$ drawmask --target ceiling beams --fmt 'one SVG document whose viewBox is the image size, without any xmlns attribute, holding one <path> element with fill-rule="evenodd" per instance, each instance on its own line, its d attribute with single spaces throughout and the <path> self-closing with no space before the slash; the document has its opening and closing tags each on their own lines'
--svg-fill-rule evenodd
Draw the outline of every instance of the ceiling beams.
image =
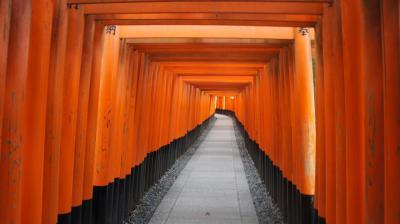
<svg viewBox="0 0 400 224">
<path fill-rule="evenodd" d="M 186 82 L 196 86 L 210 94 L 219 95 L 223 93 L 236 94 L 252 81 L 267 65 L 271 58 L 277 57 L 281 48 L 292 43 L 293 35 L 293 27 L 313 27 L 321 18 L 324 5 L 333 1 L 329 0 L 255 0 L 251 1 L 237 0 L 190 1 L 186 0 L 159 0 L 155 1 L 131 0 L 67 0 L 67 4 L 75 4 L 75 7 L 83 8 L 85 15 L 91 15 L 97 23 L 105 25 L 136 25 L 134 26 L 118 26 L 118 34 L 121 39 L 125 39 L 125 43 L 145 54 L 150 61 L 158 64 L 171 74 L 175 75 Z"/>
</svg>

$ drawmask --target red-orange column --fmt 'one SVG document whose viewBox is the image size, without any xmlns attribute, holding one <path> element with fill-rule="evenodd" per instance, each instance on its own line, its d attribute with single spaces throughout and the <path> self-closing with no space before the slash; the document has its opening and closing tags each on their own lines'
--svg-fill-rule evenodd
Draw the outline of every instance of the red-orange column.
<svg viewBox="0 0 400 224">
<path fill-rule="evenodd" d="M 169 120 L 169 138 L 170 142 L 175 136 L 175 130 L 174 128 L 176 116 L 175 112 L 173 108 L 176 107 L 177 103 L 176 101 L 177 87 L 177 81 L 178 77 L 175 74 L 171 74 L 172 80 L 171 79 L 170 96 L 170 100 L 169 109 L 170 113 Z"/>
<path fill-rule="evenodd" d="M 299 189 L 303 195 L 314 195 L 315 165 L 315 112 L 313 78 L 311 48 L 311 43 L 309 35 L 307 32 L 303 32 L 299 29 L 295 29 L 295 55 L 296 73 L 294 79 L 294 85 L 297 103 L 295 104 L 296 118 L 297 123 L 296 134 L 298 146 L 299 176 Z"/>
<path fill-rule="evenodd" d="M 137 50 L 132 50 L 134 51 L 129 54 L 131 54 L 133 59 L 131 60 L 132 62 L 130 66 L 129 67 L 129 73 L 132 73 L 132 88 L 129 95 L 130 99 L 129 112 L 128 136 L 129 140 L 128 142 L 129 156 L 128 160 L 130 161 L 129 164 L 130 165 L 129 169 L 133 168 L 136 165 L 135 162 L 136 155 L 135 140 L 136 131 L 134 127 L 135 127 L 135 118 L 137 111 L 136 104 L 137 106 L 137 98 L 138 80 L 139 76 L 138 74 L 141 56 Z"/>
<path fill-rule="evenodd" d="M 290 98 L 290 102 L 291 112 L 290 117 L 292 132 L 291 131 L 292 142 L 292 146 L 291 150 L 292 158 L 294 158 L 291 165 L 292 167 L 292 173 L 291 182 L 293 185 L 297 185 L 297 179 L 298 173 L 297 160 L 298 156 L 297 154 L 299 150 L 298 149 L 299 146 L 297 137 L 296 136 L 297 132 L 296 130 L 298 126 L 296 120 L 296 106 L 295 104 L 297 95 L 294 83 L 295 75 L 296 77 L 295 69 L 295 65 L 292 65 L 293 69 L 292 72 L 289 72 L 289 80 Z M 293 48 L 293 53 L 294 51 L 294 46 Z M 293 56 L 293 61 L 294 59 L 294 54 Z"/>
<path fill-rule="evenodd" d="M 361 85 L 363 81 L 361 69 L 359 65 L 362 63 L 361 59 L 362 49 L 359 37 L 361 33 L 361 26 L 353 24 L 360 24 L 361 19 L 360 16 L 361 10 L 359 1 L 349 1 L 348 7 L 343 7 L 342 11 L 343 17 L 343 45 L 348 47 L 343 53 L 345 82 L 346 134 L 347 132 L 346 146 L 349 150 L 345 151 L 347 160 L 346 167 L 346 188 L 348 193 L 346 198 L 347 206 L 347 223 L 366 223 L 365 172 L 363 169 L 365 166 L 365 151 L 364 153 L 365 144 L 363 137 L 365 132 L 363 129 L 363 122 L 365 116 L 362 110 L 362 99 L 361 95 L 364 90 Z"/>
<path fill-rule="evenodd" d="M 113 85 L 115 84 L 114 73 L 113 75 L 114 69 L 114 35 L 110 34 L 104 34 L 102 58 L 100 76 L 99 98 L 97 122 L 97 130 L 95 155 L 94 174 L 94 186 L 107 186 L 112 178 L 110 175 L 110 166 L 112 152 L 110 141 L 111 143 L 111 125 L 113 113 L 113 101 L 112 97 Z M 102 32 L 106 32 L 104 27 Z"/>
<path fill-rule="evenodd" d="M 255 114 L 254 118 L 255 122 L 255 132 L 256 130 L 255 136 L 256 134 L 255 138 L 258 144 L 260 144 L 260 132 L 262 129 L 260 125 L 260 116 L 261 118 L 260 109 L 260 100 L 259 96 L 260 90 L 260 78 L 258 74 L 255 78 L 255 93 L 254 97 L 255 105 Z M 233 100 L 228 97 L 226 97 L 226 101 L 231 101 Z"/>
<path fill-rule="evenodd" d="M 26 125 L 23 139 L 25 146 L 23 151 L 22 166 L 22 195 L 21 208 L 23 213 L 21 219 L 21 223 L 27 223 L 38 224 L 42 223 L 42 207 L 43 183 L 44 151 L 46 122 L 47 85 L 48 81 L 50 54 L 52 25 L 53 19 L 53 4 L 43 0 L 33 2 L 32 7 L 31 32 L 29 50 L 29 58 L 26 95 L 26 108 L 25 117 Z"/>
<path fill-rule="evenodd" d="M 399 42 L 400 34 L 400 3 L 396 0 L 384 0 L 382 3 L 382 9 L 381 13 L 382 23 L 384 57 L 384 153 L 385 163 L 384 172 L 384 192 L 385 190 L 384 199 L 384 224 L 400 223 L 400 208 L 399 204 L 400 198 L 400 138 L 400 72 L 400 40 Z"/>
<path fill-rule="evenodd" d="M 118 38 L 119 29 L 117 26 L 114 35 L 110 35 L 112 39 L 111 43 L 112 45 L 112 63 L 111 74 L 112 78 L 111 87 L 111 106 L 112 114 L 111 112 L 110 146 L 109 145 L 110 152 L 110 156 L 108 172 L 108 179 L 110 183 L 114 182 L 116 177 L 117 179 L 120 175 L 121 167 L 121 157 L 122 149 L 120 145 L 122 135 L 121 128 L 122 113 L 123 109 L 122 102 L 125 92 L 124 86 L 127 82 L 125 73 L 121 71 L 122 70 L 122 63 L 121 65 L 123 54 L 122 56 L 121 50 L 123 50 L 123 43 L 122 46 L 119 36 Z"/>
<path fill-rule="evenodd" d="M 62 129 L 60 160 L 59 201 L 59 213 L 64 214 L 71 212 L 73 185 L 74 157 L 75 146 L 77 112 L 79 91 L 79 86 L 81 62 L 84 27 L 84 20 L 83 11 L 80 7 L 79 9 L 69 9 L 68 22 L 67 44 L 64 79 L 63 106 Z"/>
<path fill-rule="evenodd" d="M 91 67 L 89 68 L 91 72 L 89 100 L 88 105 L 87 129 L 84 168 L 83 195 L 83 200 L 88 200 L 92 198 L 94 182 L 95 160 L 96 140 L 98 124 L 98 120 L 100 92 L 101 74 L 101 68 L 103 44 L 104 27 L 100 24 L 96 24 L 95 27 L 93 40 L 92 59 Z M 84 63 L 82 69 L 84 69 L 86 63 Z"/>
<path fill-rule="evenodd" d="M 271 160 L 272 158 L 272 136 L 273 132 L 272 119 L 273 109 L 271 93 L 272 93 L 271 71 L 270 66 L 271 68 L 271 64 L 267 64 L 269 65 L 265 66 L 263 71 L 264 75 L 264 81 L 265 89 L 264 87 L 265 95 L 264 101 L 265 107 L 266 109 L 264 114 L 265 118 L 265 124 L 264 122 L 265 128 L 266 130 L 270 130 L 271 131 L 266 131 L 265 138 L 265 147 L 264 152 Z M 242 108 L 243 112 L 246 113 L 246 109 Z M 243 100 L 245 104 L 246 99 L 244 97 Z"/>
<path fill-rule="evenodd" d="M 326 60 L 330 60 L 332 64 L 332 71 L 334 90 L 334 99 L 335 109 L 334 113 L 335 119 L 334 118 L 335 136 L 335 177 L 335 218 L 336 223 L 346 223 L 346 140 L 345 117 L 344 82 L 343 64 L 342 49 L 343 51 L 342 32 L 340 25 L 341 21 L 339 13 L 340 11 L 340 0 L 332 8 L 334 11 L 330 28 L 331 29 L 332 41 L 330 45 L 324 47 L 331 47 L 333 53 L 330 58 L 326 58 Z"/>
<path fill-rule="evenodd" d="M 86 147 L 87 133 L 89 100 L 90 94 L 90 87 L 92 63 L 93 47 L 94 34 L 95 22 L 93 16 L 88 16 L 85 20 L 84 40 L 83 45 L 82 61 L 80 73 L 79 95 L 78 102 L 76 130 L 76 137 L 74 161 L 73 188 L 72 206 L 76 207 L 81 205 L 83 199 L 84 177 Z"/>
<path fill-rule="evenodd" d="M 64 71 L 67 31 L 67 21 L 68 16 L 66 7 L 62 7 L 63 3 L 59 1 L 54 6 L 55 13 L 53 25 L 51 45 L 51 50 L 49 66 L 48 92 L 47 96 L 46 131 L 46 137 L 44 153 L 43 184 L 43 197 L 42 222 L 46 224 L 52 224 L 57 222 L 58 209 L 59 179 L 60 148 L 61 146 L 61 125 L 62 121 L 63 93 Z"/>
<path fill-rule="evenodd" d="M 161 143 L 161 136 L 163 135 L 164 129 L 162 129 L 162 117 L 165 115 L 163 109 L 163 102 L 165 102 L 166 101 L 162 98 L 165 97 L 165 88 L 164 90 L 165 84 L 165 76 L 163 70 L 163 66 L 160 66 L 160 71 L 159 69 L 158 76 L 159 78 L 157 82 L 157 86 L 156 88 L 157 90 L 155 98 L 156 102 L 156 107 L 154 108 L 156 113 L 155 120 L 153 128 L 153 132 L 155 136 L 154 139 L 154 146 L 153 150 L 158 150 L 162 144 Z"/>
<path fill-rule="evenodd" d="M 143 141 L 142 146 L 143 144 L 142 159 L 147 158 L 147 154 L 151 152 L 151 147 L 153 139 L 151 138 L 152 134 L 151 126 L 154 112 L 152 102 L 153 104 L 153 98 L 155 90 L 155 84 L 157 79 L 156 75 L 158 68 L 159 64 L 151 63 L 150 61 L 149 66 L 149 71 L 146 75 L 147 77 L 147 81 L 145 84 L 145 89 L 146 93 L 144 108 L 144 112 L 142 115 L 143 120 L 142 127 L 143 137 Z"/>
<path fill-rule="evenodd" d="M 279 139 L 279 167 L 281 171 L 283 176 L 281 177 L 283 181 L 283 179 L 286 172 L 286 163 L 285 159 L 286 153 L 286 137 L 285 130 L 286 132 L 285 125 L 286 117 L 285 115 L 286 109 L 284 106 L 285 95 L 284 80 L 284 70 L 280 68 L 282 63 L 281 59 L 282 59 L 279 54 L 278 63 L 277 85 L 278 89 L 278 95 L 279 117 L 278 129 Z M 278 200 L 284 201 L 282 199 L 282 198 Z"/>
<path fill-rule="evenodd" d="M 284 66 L 285 62 L 283 53 L 284 49 L 281 49 L 279 54 L 279 58 L 278 62 L 279 66 L 278 83 L 279 89 L 279 111 L 281 115 L 280 116 L 280 128 L 279 132 L 280 140 L 281 162 L 281 166 L 280 168 L 282 171 L 283 179 L 286 175 L 286 165 L 287 159 L 285 158 L 287 154 L 286 149 L 287 151 L 287 144 L 286 137 L 287 137 L 286 133 L 285 133 L 287 129 L 285 127 L 286 118 L 285 97 L 285 88 L 284 84 L 285 74 Z"/>
<path fill-rule="evenodd" d="M 3 29 L 0 29 L 0 36 L 4 38 L 0 38 L 0 127 L 2 127 L 3 123 L 4 101 L 4 95 L 6 78 L 7 66 L 7 58 L 8 52 L 9 36 L 10 26 L 11 14 L 12 10 L 11 9 L 12 0 L 5 0 L 0 2 L 0 27 L 3 27 Z M 0 145 L 0 160 L 1 158 L 1 147 Z"/>
<path fill-rule="evenodd" d="M 325 179 L 325 116 L 324 79 L 323 54 L 323 26 L 322 21 L 319 21 L 316 27 L 316 72 L 315 76 L 316 94 L 316 191 L 315 196 L 314 205 L 317 210 L 319 217 L 325 218 Z"/>
<path fill-rule="evenodd" d="M 176 96 L 176 108 L 174 107 L 173 106 L 172 110 L 175 111 L 175 121 L 173 122 L 176 122 L 175 126 L 174 139 L 178 139 L 176 138 L 180 137 L 181 125 L 182 121 L 180 115 L 181 115 L 180 112 L 182 108 L 182 98 L 183 86 L 183 82 L 181 78 L 179 76 L 177 79 L 177 84 L 175 88 L 177 88 Z"/>
<path fill-rule="evenodd" d="M 160 113 L 159 109 L 158 98 L 160 87 L 159 88 L 160 82 L 160 64 L 159 66 L 158 62 L 153 75 L 152 89 L 151 96 L 151 100 L 149 103 L 152 105 L 150 109 L 149 131 L 149 153 L 152 152 L 157 149 L 156 144 L 157 146 L 157 132 L 155 131 L 158 126 L 158 122 L 157 118 L 159 113 Z"/>
<path fill-rule="evenodd" d="M 169 136 L 164 132 L 168 131 L 170 116 L 170 106 L 169 108 L 170 102 L 171 86 L 173 77 L 168 71 L 164 70 L 163 75 L 165 80 L 164 81 L 164 88 L 163 105 L 161 121 L 161 125 L 163 132 L 161 136 L 161 145 L 165 145 L 169 143 Z"/>
<path fill-rule="evenodd" d="M 260 112 L 260 119 L 259 121 L 261 129 L 260 132 L 260 138 L 259 143 L 261 150 L 265 151 L 265 137 L 266 131 L 263 131 L 265 126 L 264 127 L 265 117 L 265 105 L 264 101 L 265 97 L 265 75 L 263 71 L 261 71 L 259 72 L 260 88 L 261 90 L 259 94 Z M 237 107 L 238 109 L 237 102 L 239 101 L 237 95 L 234 101 L 234 108 L 235 114 L 238 118 Z"/>
<path fill-rule="evenodd" d="M 140 82 L 142 98 L 138 107 L 140 110 L 138 120 L 139 124 L 137 144 L 138 154 L 138 163 L 141 164 L 144 158 L 147 153 L 147 145 L 148 137 L 147 139 L 148 129 L 148 125 L 149 115 L 148 111 L 149 97 L 150 87 L 152 77 L 150 75 L 154 68 L 148 61 L 146 61 L 144 71 L 141 75 L 143 78 L 141 84 Z"/>
<path fill-rule="evenodd" d="M 169 134 L 164 134 L 163 144 L 169 144 L 171 140 L 171 135 L 172 135 L 170 130 L 171 124 L 172 115 L 171 111 L 172 105 L 172 100 L 173 88 L 174 76 L 171 72 L 167 72 L 166 74 L 167 78 L 166 88 L 167 88 L 165 107 L 165 111 L 164 130 L 168 130 Z"/>
<path fill-rule="evenodd" d="M 289 170 L 288 180 L 292 182 L 294 171 L 293 161 L 294 161 L 293 149 L 294 147 L 292 133 L 293 135 L 292 117 L 293 105 L 291 102 L 291 97 L 292 91 L 291 84 L 291 80 L 294 74 L 295 67 L 294 64 L 294 50 L 293 45 L 290 45 L 287 50 L 288 54 L 287 63 L 288 68 L 287 75 L 286 79 L 287 79 L 286 83 L 287 97 L 287 124 L 289 128 L 288 131 L 288 137 L 289 147 L 287 152 L 288 154 L 288 172 Z"/>
<path fill-rule="evenodd" d="M 131 116 L 132 116 L 130 123 L 132 128 L 131 129 L 132 134 L 130 135 L 131 139 L 130 143 L 132 148 L 132 165 L 134 166 L 138 165 L 137 159 L 138 157 L 137 143 L 138 141 L 138 121 L 140 110 L 139 106 L 141 99 L 141 95 L 140 91 L 142 87 L 141 87 L 140 83 L 142 82 L 141 70 L 143 70 L 139 67 L 144 63 L 144 54 L 139 52 L 138 50 L 134 50 L 135 60 L 134 64 L 132 65 L 135 78 L 135 89 L 132 93 L 131 98 L 132 96 L 132 105 L 133 109 L 132 110 L 134 111 Z"/>
<path fill-rule="evenodd" d="M 13 223 L 17 224 L 21 223 L 22 214 L 21 207 L 21 197 L 23 161 L 24 141 L 24 133 L 25 101 L 26 91 L 28 62 L 31 12 L 31 2 L 23 0 L 16 0 L 9 5 L 11 12 L 8 52 L 7 57 L 7 69 L 4 93 L 4 108 L 2 132 L 2 139 L 0 165 L 0 220 L 5 223 Z"/>
<path fill-rule="evenodd" d="M 384 222 L 384 176 L 381 174 L 384 173 L 384 133 L 383 122 L 384 118 L 383 109 L 383 101 L 384 97 L 383 90 L 383 81 L 384 77 L 382 60 L 383 56 L 382 47 L 382 39 L 381 20 L 376 18 L 380 16 L 380 2 L 369 2 L 361 1 L 363 5 L 362 7 L 363 11 L 363 35 L 362 39 L 363 45 L 363 69 L 364 79 L 363 83 L 365 87 L 363 94 L 365 105 L 365 118 L 364 122 L 365 132 L 365 141 L 366 162 L 365 166 L 366 178 L 364 181 L 366 185 L 367 213 L 367 219 L 369 223 L 380 223 Z"/>
<path fill-rule="evenodd" d="M 135 166 L 141 164 L 140 151 L 142 147 L 140 142 L 142 141 L 141 134 L 142 130 L 140 126 L 141 124 L 143 110 L 144 98 L 144 86 L 145 80 L 144 67 L 146 62 L 145 57 L 145 56 L 141 54 L 141 60 L 139 61 L 139 65 L 138 67 L 140 68 L 137 73 L 138 77 L 136 102 L 135 105 L 135 111 L 134 116 L 135 114 L 134 123 L 134 128 L 133 128 L 135 133 L 133 137 L 134 147 L 135 152 L 134 153 L 135 162 Z"/>
<path fill-rule="evenodd" d="M 119 64 L 121 70 L 119 73 L 126 76 L 126 82 L 124 86 L 126 88 L 124 93 L 122 105 L 123 109 L 122 116 L 122 123 L 120 129 L 121 135 L 121 140 L 118 147 L 121 147 L 122 152 L 121 157 L 121 167 L 120 178 L 124 178 L 131 173 L 132 163 L 131 148 L 129 147 L 130 131 L 130 125 L 129 120 L 132 115 L 130 108 L 132 97 L 131 98 L 134 76 L 132 70 L 130 69 L 132 61 L 134 61 L 133 55 L 131 53 L 131 48 L 127 45 L 125 40 L 121 40 L 121 46 Z"/>
<path fill-rule="evenodd" d="M 379 2 L 369 2 L 354 0 L 342 4 L 343 55 L 345 84 L 346 120 L 346 166 L 347 174 L 346 178 L 347 192 L 347 223 L 383 223 L 384 205 L 383 200 L 384 196 L 383 175 L 384 170 L 383 149 L 383 85 L 381 39 L 380 7 Z"/>
<path fill-rule="evenodd" d="M 335 127 L 336 129 L 335 118 L 336 114 L 335 107 L 335 89 L 334 80 L 336 75 L 333 60 L 337 51 L 333 47 L 333 18 L 334 16 L 331 7 L 326 6 L 325 11 L 325 16 L 323 19 L 323 35 L 324 79 L 324 92 L 325 114 L 325 154 L 326 152 L 325 161 L 325 184 L 326 190 L 325 194 L 326 204 L 326 212 L 325 217 L 327 222 L 335 223 L 336 215 L 336 158 L 336 136 Z"/>
</svg>

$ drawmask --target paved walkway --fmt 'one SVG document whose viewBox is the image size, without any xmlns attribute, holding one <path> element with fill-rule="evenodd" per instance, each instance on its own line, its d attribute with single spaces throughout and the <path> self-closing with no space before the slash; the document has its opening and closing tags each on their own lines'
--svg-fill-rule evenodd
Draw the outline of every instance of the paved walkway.
<svg viewBox="0 0 400 224">
<path fill-rule="evenodd" d="M 150 222 L 152 224 L 239 224 L 252 224 L 258 223 L 257 217 L 247 182 L 235 137 L 232 119 L 223 115 L 216 115 L 218 118 L 214 126 L 190 160 L 158 207 Z"/>
</svg>

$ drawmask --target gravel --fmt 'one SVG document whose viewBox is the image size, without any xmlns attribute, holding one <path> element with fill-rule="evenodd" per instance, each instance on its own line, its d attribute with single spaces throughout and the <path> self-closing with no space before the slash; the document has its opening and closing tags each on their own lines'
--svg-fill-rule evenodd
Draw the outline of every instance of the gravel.
<svg viewBox="0 0 400 224">
<path fill-rule="evenodd" d="M 246 176 L 249 186 L 255 208 L 258 218 L 260 224 L 279 224 L 284 223 L 282 217 L 281 213 L 277 205 L 273 201 L 260 177 L 256 168 L 245 146 L 243 138 L 235 122 L 234 121 L 234 126 L 236 138 L 243 164 Z"/>
<path fill-rule="evenodd" d="M 147 224 L 151 219 L 155 211 L 162 200 L 176 180 L 179 175 L 196 151 L 199 146 L 213 126 L 215 121 L 215 117 L 210 122 L 208 126 L 205 130 L 195 142 L 181 157 L 177 159 L 173 166 L 164 174 L 156 184 L 149 189 L 149 190 L 140 201 L 134 210 L 130 214 L 127 220 L 123 221 L 124 224 Z"/>
</svg>

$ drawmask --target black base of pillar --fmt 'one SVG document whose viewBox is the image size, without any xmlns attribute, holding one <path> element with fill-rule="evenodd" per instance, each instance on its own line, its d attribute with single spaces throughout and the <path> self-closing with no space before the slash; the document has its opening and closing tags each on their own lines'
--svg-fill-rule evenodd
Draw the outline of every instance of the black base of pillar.
<svg viewBox="0 0 400 224">
<path fill-rule="evenodd" d="M 60 224 L 72 224 L 71 221 L 72 221 L 71 214 L 72 213 L 67 213 L 69 214 L 62 214 L 58 215 L 58 219 L 57 223 Z"/>
<path fill-rule="evenodd" d="M 309 195 L 301 194 L 301 209 L 302 223 L 313 223 L 314 217 L 313 219 L 314 213 L 314 199 L 313 195 Z"/>
<path fill-rule="evenodd" d="M 92 200 L 84 200 L 82 204 L 82 223 L 85 224 L 92 224 L 92 213 L 93 205 Z"/>
<path fill-rule="evenodd" d="M 73 224 L 81 224 L 82 222 L 82 206 L 76 206 L 78 207 L 73 207 L 72 210 L 71 220 Z"/>
</svg>

